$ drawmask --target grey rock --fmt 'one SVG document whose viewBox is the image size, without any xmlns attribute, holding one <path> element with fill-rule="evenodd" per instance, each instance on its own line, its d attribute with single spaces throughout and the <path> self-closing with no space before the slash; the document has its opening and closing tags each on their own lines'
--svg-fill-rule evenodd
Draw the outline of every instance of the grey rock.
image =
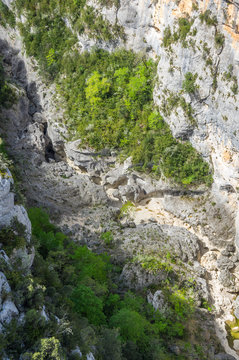
<svg viewBox="0 0 239 360">
<path fill-rule="evenodd" d="M 235 190 L 232 185 L 228 184 L 224 185 L 221 185 L 220 188 L 221 191 L 227 191 L 229 193 L 235 193 Z"/>
<path fill-rule="evenodd" d="M 93 353 L 91 353 L 91 352 L 87 354 L 86 357 L 87 360 L 95 360 Z"/>
<path fill-rule="evenodd" d="M 0 227 L 9 226 L 14 218 L 15 218 L 26 227 L 26 235 L 29 241 L 30 240 L 31 234 L 31 224 L 26 211 L 24 207 L 19 205 L 14 205 L 14 194 L 10 192 L 11 184 L 13 184 L 13 180 L 9 170 L 5 178 L 0 177 Z"/>
<path fill-rule="evenodd" d="M 79 347 L 78 346 L 73 350 L 71 352 L 72 355 L 78 355 L 81 359 L 82 355 L 82 354 Z"/>
<path fill-rule="evenodd" d="M 235 360 L 237 359 L 233 356 L 225 353 L 220 353 L 216 355 L 215 356 L 215 360 Z"/>
<path fill-rule="evenodd" d="M 226 249 L 221 251 L 221 255 L 225 257 L 229 257 L 230 256 L 230 252 Z"/>
<path fill-rule="evenodd" d="M 9 7 L 7 8 L 11 8 L 11 4 L 15 1 L 13 0 L 2 0 L 3 3 L 7 6 Z"/>
<path fill-rule="evenodd" d="M 8 256 L 7 255 L 4 250 L 0 250 L 0 261 L 4 261 L 2 262 L 5 263 L 10 269 L 11 267 L 10 260 Z"/>
<path fill-rule="evenodd" d="M 234 279 L 233 275 L 229 272 L 229 270 L 225 269 L 227 270 L 221 270 L 219 274 L 219 277 L 218 278 L 221 284 L 225 287 L 230 288 L 234 286 Z"/>
<path fill-rule="evenodd" d="M 152 305 L 155 310 L 160 310 L 158 311 L 163 312 L 168 308 L 166 303 L 165 300 L 163 292 L 160 289 L 153 294 L 150 292 L 148 293 L 147 298 L 148 302 Z"/>
<path fill-rule="evenodd" d="M 152 223 L 157 223 L 157 220 L 154 218 L 152 217 L 147 220 Z"/>
<path fill-rule="evenodd" d="M 44 304 L 41 311 L 41 313 L 40 313 L 43 318 L 47 321 L 49 321 L 49 317 L 46 312 L 46 308 Z"/>
<path fill-rule="evenodd" d="M 28 252 L 28 251 L 26 247 L 24 248 L 13 249 L 13 251 L 11 257 L 11 262 L 14 264 L 16 260 L 20 260 L 20 267 L 21 271 L 25 273 L 26 274 L 29 272 L 34 260 L 35 255 L 35 251 L 34 247 L 31 248 L 31 252 Z M 19 261 L 17 261 L 18 262 L 19 264 Z"/>
<path fill-rule="evenodd" d="M 237 263 L 238 262 L 239 258 L 238 260 L 238 255 L 233 255 L 230 259 L 232 262 Z M 237 265 L 239 264 L 235 264 Z"/>
<path fill-rule="evenodd" d="M 33 116 L 33 121 L 38 123 L 43 124 L 47 122 L 47 121 L 43 114 L 39 112 L 35 112 Z"/>
<path fill-rule="evenodd" d="M 234 314 L 238 320 L 239 318 L 239 297 L 238 295 L 234 302 Z"/>
<path fill-rule="evenodd" d="M 3 274 L 5 273 L 0 272 L 0 305 L 1 307 L 3 297 L 10 293 L 11 290 L 10 285 L 9 285 L 5 275 Z"/>
<path fill-rule="evenodd" d="M 67 135 L 67 131 L 64 125 L 50 122 L 48 122 L 47 130 L 47 134 L 48 136 L 51 140 L 53 147 L 54 150 L 57 155 L 59 160 L 64 159 L 66 155 L 65 152 L 65 138 Z"/>
<path fill-rule="evenodd" d="M 233 253 L 236 251 L 236 248 L 234 244 L 229 244 L 226 246 L 226 250 Z"/>
<path fill-rule="evenodd" d="M 197 260 L 199 253 L 200 250 L 198 238 L 183 228 L 165 225 L 162 225 L 161 228 L 166 236 L 168 237 L 168 243 L 171 248 L 176 255 L 180 257 L 183 261 L 190 261 Z"/>
<path fill-rule="evenodd" d="M 178 345 L 173 344 L 169 346 L 169 350 L 176 355 L 180 355 L 181 351 Z"/>
<path fill-rule="evenodd" d="M 239 339 L 238 341 L 237 339 L 233 341 L 233 348 L 237 351 L 239 351 Z"/>
<path fill-rule="evenodd" d="M 108 151 L 95 152 L 91 149 L 87 148 L 83 148 L 81 143 L 82 143 L 80 139 L 65 144 L 65 151 L 66 155 L 70 160 L 74 162 L 74 165 L 83 171 L 86 171 L 89 175 L 93 175 L 98 176 L 108 168 L 109 164 L 114 163 L 115 159 L 107 157 L 105 156 L 109 155 Z"/>
<path fill-rule="evenodd" d="M 166 272 L 160 270 L 156 274 L 148 272 L 143 269 L 142 269 L 141 265 L 136 263 L 137 264 L 126 264 L 123 269 L 120 278 L 124 283 L 127 286 L 132 289 L 136 289 L 137 290 L 142 289 L 151 285 L 157 284 L 157 285 L 162 281 L 166 280 L 167 276 Z"/>
<path fill-rule="evenodd" d="M 14 303 L 10 300 L 6 300 L 2 305 L 2 307 L 0 313 L 0 322 L 4 324 L 4 323 L 9 324 L 14 317 L 18 316 L 19 312 L 16 307 Z"/>
<path fill-rule="evenodd" d="M 235 266 L 235 264 L 226 256 L 220 255 L 217 260 L 217 265 L 219 269 L 227 269 L 229 270 L 234 268 Z"/>
</svg>

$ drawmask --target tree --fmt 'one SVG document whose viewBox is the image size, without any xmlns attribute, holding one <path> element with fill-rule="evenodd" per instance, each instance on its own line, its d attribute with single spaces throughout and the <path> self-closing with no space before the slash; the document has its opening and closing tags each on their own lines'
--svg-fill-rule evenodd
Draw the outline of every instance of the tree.
<svg viewBox="0 0 239 360">
<path fill-rule="evenodd" d="M 32 359 L 33 360 L 61 360 L 65 359 L 65 357 L 62 352 L 59 340 L 54 337 L 51 338 L 41 339 L 39 349 L 39 351 L 33 354 Z"/>
<path fill-rule="evenodd" d="M 121 342 L 120 340 L 118 331 L 115 329 L 111 329 L 103 328 L 101 334 L 97 347 L 99 350 L 99 352 L 104 360 L 121 360 L 122 356 L 121 349 Z"/>
<path fill-rule="evenodd" d="M 98 298 L 90 288 L 84 285 L 79 285 L 73 292 L 71 299 L 73 303 L 73 309 L 78 313 L 88 318 L 89 322 L 95 325 L 100 325 L 104 323 L 105 321 L 105 316 L 102 310 L 103 310 L 103 304 L 102 300 Z"/>
<path fill-rule="evenodd" d="M 137 312 L 129 309 L 127 308 L 122 308 L 119 312 L 112 316 L 111 321 L 111 323 L 110 321 L 112 327 L 119 328 L 120 332 L 120 334 L 123 338 L 125 340 L 129 340 L 133 342 L 137 342 L 138 341 L 144 337 L 144 331 L 148 321 Z"/>
<path fill-rule="evenodd" d="M 87 81 L 87 86 L 85 90 L 86 97 L 89 101 L 92 106 L 97 105 L 98 105 L 105 96 L 109 91 L 111 85 L 109 81 L 106 77 L 102 77 L 100 73 L 98 71 L 94 71 L 92 75 Z"/>
</svg>

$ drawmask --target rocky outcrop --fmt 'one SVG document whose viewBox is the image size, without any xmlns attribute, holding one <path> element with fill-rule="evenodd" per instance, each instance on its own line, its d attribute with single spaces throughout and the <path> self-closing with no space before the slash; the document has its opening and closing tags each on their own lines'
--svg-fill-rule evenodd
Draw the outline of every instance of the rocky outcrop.
<svg viewBox="0 0 239 360">
<path fill-rule="evenodd" d="M 9 324 L 13 318 L 18 316 L 19 312 L 14 303 L 11 299 L 11 289 L 5 276 L 4 273 L 0 272 L 0 332 L 2 332 L 4 328 L 4 324 Z"/>
<path fill-rule="evenodd" d="M 25 226 L 26 230 L 26 235 L 29 241 L 30 240 L 31 234 L 31 224 L 26 211 L 24 207 L 20 205 L 14 205 L 14 194 L 11 190 L 12 184 L 13 186 L 13 181 L 12 176 L 9 170 L 6 170 L 6 172 L 1 173 L 0 178 L 0 225 L 1 227 L 5 226 L 9 226 L 14 219 L 16 219 Z"/>
</svg>

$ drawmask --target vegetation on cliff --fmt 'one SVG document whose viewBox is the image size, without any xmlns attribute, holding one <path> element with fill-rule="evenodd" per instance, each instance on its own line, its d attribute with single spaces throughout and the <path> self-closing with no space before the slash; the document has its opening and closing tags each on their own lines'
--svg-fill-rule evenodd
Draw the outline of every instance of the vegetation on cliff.
<svg viewBox="0 0 239 360">
<path fill-rule="evenodd" d="M 77 34 L 87 30 L 87 34 L 105 40 L 105 29 L 112 33 L 110 26 L 102 17 L 99 24 L 96 16 L 92 24 L 93 10 L 86 6 L 84 1 L 57 2 L 53 0 L 47 3 L 43 2 L 17 0 L 16 4 L 19 14 L 24 14 L 27 20 L 23 23 L 18 24 L 26 47 L 27 54 L 36 58 L 39 64 L 41 73 L 47 81 L 54 81 L 63 101 L 65 109 L 65 120 L 73 137 L 81 137 L 84 144 L 97 150 L 107 148 L 117 150 L 123 157 L 132 156 L 133 162 L 138 170 L 152 172 L 159 176 L 163 175 L 182 185 L 206 183 L 210 185 L 212 179 L 209 166 L 193 148 L 188 142 L 176 141 L 173 137 L 169 128 L 154 105 L 153 96 L 154 85 L 156 78 L 156 63 L 142 55 L 123 50 L 110 53 L 106 51 L 97 49 L 84 53 L 79 52 Z M 191 25 L 185 20 L 180 22 L 180 37 L 184 39 Z M 54 17 L 49 16 L 49 9 L 54 9 Z M 67 19 L 74 25 L 69 26 Z M 117 28 L 115 34 L 119 35 Z M 90 16 L 86 15 L 90 10 Z"/>
<path fill-rule="evenodd" d="M 177 283 L 175 275 L 160 285 L 163 292 L 166 306 L 161 311 L 155 310 L 146 300 L 146 292 L 134 293 L 125 288 L 119 279 L 120 268 L 111 261 L 110 257 L 106 254 L 96 255 L 85 246 L 79 246 L 63 234 L 53 225 L 49 221 L 48 215 L 39 208 L 33 208 L 29 210 L 33 231 L 33 241 L 36 251 L 35 258 L 31 272 L 23 271 L 20 263 L 15 265 L 13 270 L 1 262 L 1 266 L 11 286 L 13 299 L 18 309 L 24 309 L 25 316 L 22 321 L 13 320 L 0 335 L 0 356 L 6 353 L 13 359 L 18 359 L 21 353 L 23 359 L 76 359 L 80 357 L 71 353 L 78 345 L 84 356 L 94 348 L 95 358 L 100 360 L 141 359 L 186 359 L 189 353 L 199 354 L 202 348 L 188 344 L 187 324 L 194 311 L 193 290 L 193 282 L 186 287 Z M 8 237 L 8 256 L 17 247 L 24 246 L 23 241 L 24 229 L 19 226 L 14 229 L 2 229 L 0 239 L 3 244 Z M 178 341 L 184 349 L 182 354 L 177 356 L 167 350 L 169 345 Z"/>
</svg>

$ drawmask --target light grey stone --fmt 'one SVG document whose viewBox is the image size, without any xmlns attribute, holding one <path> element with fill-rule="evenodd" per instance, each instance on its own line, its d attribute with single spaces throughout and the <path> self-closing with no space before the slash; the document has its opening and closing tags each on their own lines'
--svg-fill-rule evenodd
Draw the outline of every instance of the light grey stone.
<svg viewBox="0 0 239 360">
<path fill-rule="evenodd" d="M 2 305 L 2 308 L 0 312 L 0 321 L 3 325 L 5 323 L 7 324 L 11 322 L 11 320 L 19 314 L 19 312 L 14 303 L 10 300 L 6 300 Z"/>
<path fill-rule="evenodd" d="M 86 355 L 87 360 L 95 360 L 93 353 L 91 353 L 91 352 Z"/>
</svg>

